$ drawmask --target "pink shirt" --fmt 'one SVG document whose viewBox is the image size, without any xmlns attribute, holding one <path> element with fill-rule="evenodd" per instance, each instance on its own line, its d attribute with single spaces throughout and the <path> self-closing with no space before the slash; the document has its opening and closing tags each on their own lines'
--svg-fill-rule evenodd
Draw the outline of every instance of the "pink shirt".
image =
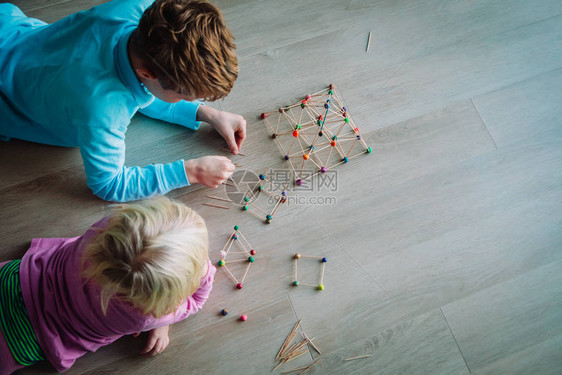
<svg viewBox="0 0 562 375">
<path fill-rule="evenodd" d="M 93 229 L 105 223 L 105 218 L 91 227 L 83 236 L 72 238 L 33 239 L 31 246 L 22 259 L 20 267 L 20 279 L 23 298 L 33 327 L 45 356 L 58 371 L 63 371 L 71 367 L 77 358 L 90 351 L 95 351 L 102 346 L 107 345 L 123 336 L 171 324 L 186 318 L 201 309 L 211 290 L 216 269 L 209 261 L 207 274 L 202 278 L 199 289 L 191 296 L 173 313 L 158 319 L 151 316 L 146 316 L 129 304 L 113 299 L 109 303 L 107 315 L 102 314 L 98 287 L 92 282 L 84 283 L 80 273 L 81 256 L 85 247 L 96 233 Z"/>
</svg>

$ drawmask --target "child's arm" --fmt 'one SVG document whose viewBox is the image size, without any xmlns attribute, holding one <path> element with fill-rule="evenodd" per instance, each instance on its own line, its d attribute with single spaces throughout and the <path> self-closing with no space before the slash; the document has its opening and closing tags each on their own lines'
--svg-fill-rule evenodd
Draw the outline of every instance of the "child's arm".
<svg viewBox="0 0 562 375">
<path fill-rule="evenodd" d="M 80 127 L 79 138 L 80 149 L 87 177 L 87 184 L 96 195 L 105 200 L 121 202 L 140 199 L 158 194 L 164 194 L 173 189 L 190 185 L 186 173 L 183 160 L 179 160 L 175 162 L 166 164 L 155 164 L 144 167 L 128 167 L 124 166 L 125 156 L 125 133 L 126 125 L 109 128 L 102 126 L 91 125 Z"/>
<path fill-rule="evenodd" d="M 197 101 L 190 102 L 188 101 L 182 100 L 176 103 L 168 103 L 154 97 L 154 100 L 151 104 L 144 108 L 139 109 L 139 112 L 149 117 L 156 119 L 180 125 L 195 130 L 199 129 L 200 121 L 197 121 L 197 112 L 202 103 Z"/>
<path fill-rule="evenodd" d="M 200 286 L 192 296 L 187 297 L 186 301 L 179 306 L 175 312 L 157 319 L 149 319 L 143 331 L 147 331 L 159 327 L 175 323 L 184 319 L 200 310 L 208 298 L 211 291 L 216 269 L 208 260 L 207 267 L 207 273 L 201 280 Z"/>
<path fill-rule="evenodd" d="M 148 106 L 138 111 L 149 117 L 164 121 L 181 125 L 194 130 L 199 128 L 201 121 L 205 121 L 215 128 L 220 135 L 224 138 L 227 143 L 228 147 L 233 154 L 237 154 L 246 136 L 246 122 L 242 116 L 224 111 L 217 110 L 211 107 L 205 106 L 199 101 L 190 102 L 182 100 L 176 103 L 167 103 L 155 97 L 153 102 Z"/>
</svg>

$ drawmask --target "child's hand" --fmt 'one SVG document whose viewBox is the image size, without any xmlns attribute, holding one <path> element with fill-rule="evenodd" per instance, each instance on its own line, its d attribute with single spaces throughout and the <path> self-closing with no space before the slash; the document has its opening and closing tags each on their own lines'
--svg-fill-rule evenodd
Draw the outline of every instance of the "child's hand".
<svg viewBox="0 0 562 375">
<path fill-rule="evenodd" d="M 227 112 L 217 110 L 207 106 L 200 106 L 197 113 L 197 119 L 208 123 L 226 140 L 228 147 L 233 154 L 238 154 L 241 146 L 246 136 L 246 122 L 242 116 Z"/>
<path fill-rule="evenodd" d="M 235 169 L 234 164 L 227 158 L 223 156 L 206 156 L 196 159 L 188 160 L 184 162 L 184 166 L 188 180 L 190 184 L 199 183 L 212 188 L 216 188 L 217 187 L 231 176 Z"/>
<path fill-rule="evenodd" d="M 145 347 L 140 353 L 152 356 L 159 354 L 168 346 L 169 342 L 169 338 L 168 333 L 169 329 L 169 325 L 164 326 L 156 328 L 150 331 L 149 336 L 147 343 Z"/>
</svg>

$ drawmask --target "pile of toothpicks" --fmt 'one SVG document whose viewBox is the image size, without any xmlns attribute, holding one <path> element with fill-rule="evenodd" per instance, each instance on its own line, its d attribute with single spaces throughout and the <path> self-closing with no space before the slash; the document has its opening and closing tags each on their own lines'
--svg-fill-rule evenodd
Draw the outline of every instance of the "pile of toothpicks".
<svg viewBox="0 0 562 375">
<path fill-rule="evenodd" d="M 281 365 L 297 358 L 306 353 L 310 353 L 309 345 L 311 347 L 320 355 L 322 354 L 316 345 L 312 342 L 314 338 L 310 339 L 303 331 L 301 334 L 303 338 L 302 340 L 293 344 L 292 343 L 297 334 L 297 330 L 302 322 L 301 318 L 294 326 L 291 332 L 287 336 L 284 341 L 275 358 L 275 360 L 280 362 L 275 366 L 273 370 L 277 369 Z M 304 374 L 306 372 L 318 363 L 321 360 L 319 359 L 309 365 L 304 366 L 281 373 L 284 374 L 300 371 L 298 375 Z"/>
</svg>

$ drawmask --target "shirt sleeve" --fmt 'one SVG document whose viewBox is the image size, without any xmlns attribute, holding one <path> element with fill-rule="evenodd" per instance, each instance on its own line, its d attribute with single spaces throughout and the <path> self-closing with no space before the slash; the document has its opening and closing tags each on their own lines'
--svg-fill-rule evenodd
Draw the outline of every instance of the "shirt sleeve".
<svg viewBox="0 0 562 375">
<path fill-rule="evenodd" d="M 155 97 L 153 102 L 151 104 L 144 108 L 139 109 L 139 112 L 149 117 L 160 120 L 184 126 L 190 129 L 197 130 L 202 122 L 197 121 L 196 117 L 199 106 L 203 104 L 202 102 L 196 101 L 191 102 L 183 100 L 175 103 L 167 103 Z"/>
<path fill-rule="evenodd" d="M 115 127 L 108 127 L 103 124 L 94 125 L 81 127 L 78 140 L 87 178 L 87 184 L 93 193 L 104 200 L 122 202 L 141 199 L 159 194 L 165 194 L 171 190 L 189 185 L 185 171 L 183 159 L 172 163 L 164 164 L 154 164 L 143 167 L 128 167 L 124 165 L 125 159 L 125 135 L 126 125 Z"/>
<path fill-rule="evenodd" d="M 206 275 L 201 280 L 201 284 L 195 293 L 187 298 L 185 302 L 180 305 L 176 311 L 163 317 L 157 319 L 155 318 L 148 320 L 143 331 L 148 331 L 158 327 L 169 325 L 175 323 L 184 319 L 200 310 L 208 298 L 212 288 L 216 269 L 209 259 L 208 264 L 208 270 Z"/>
</svg>

